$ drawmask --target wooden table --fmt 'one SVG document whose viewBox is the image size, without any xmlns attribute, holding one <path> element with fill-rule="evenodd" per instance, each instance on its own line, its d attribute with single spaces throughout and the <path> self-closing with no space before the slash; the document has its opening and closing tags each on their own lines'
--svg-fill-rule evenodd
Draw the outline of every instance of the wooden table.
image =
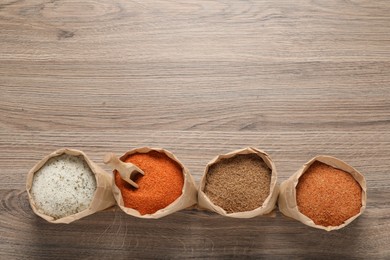
<svg viewBox="0 0 390 260">
<path fill-rule="evenodd" d="M 390 1 L 355 1 L 215 1 L 39 0 L 1 0 L 0 7 L 0 259 L 89 258 L 93 259 L 168 258 L 321 258 L 390 259 L 390 162 Z M 158 220 L 145 220 L 127 216 L 117 206 L 68 225 L 49 224 L 32 213 L 25 191 L 26 174 L 32 166 L 47 154 L 61 147 L 70 147 L 82 150 L 107 171 L 101 160 L 106 152 L 122 154 L 129 149 L 145 145 L 165 148 L 176 154 L 199 182 L 206 163 L 216 155 L 247 146 L 254 146 L 269 152 L 276 165 L 280 183 L 291 175 L 303 164 L 317 154 L 333 155 L 347 162 L 365 174 L 368 184 L 368 206 L 363 215 L 343 230 L 328 232 L 311 228 L 277 213 L 275 218 L 233 219 L 194 209 L 185 210 Z"/>
</svg>

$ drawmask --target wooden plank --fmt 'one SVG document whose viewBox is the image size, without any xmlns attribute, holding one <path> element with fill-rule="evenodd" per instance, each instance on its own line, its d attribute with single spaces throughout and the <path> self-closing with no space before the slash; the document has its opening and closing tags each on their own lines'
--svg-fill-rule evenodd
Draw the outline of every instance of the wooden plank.
<svg viewBox="0 0 390 260">
<path fill-rule="evenodd" d="M 153 1 L 99 0 L 89 1 L 3 0 L 0 6 L 0 259 L 13 259 L 138 258 L 337 258 L 390 259 L 389 159 L 390 147 L 390 5 L 388 1 L 231 1 Z M 268 152 L 275 162 L 280 182 L 286 179 L 304 163 L 317 154 L 333 155 L 349 163 L 366 175 L 368 188 L 368 205 L 365 213 L 345 229 L 328 233 L 307 227 L 276 212 L 275 218 L 261 217 L 246 220 L 226 218 L 196 208 L 184 210 L 159 220 L 143 220 L 127 216 L 117 206 L 68 225 L 55 225 L 47 223 L 32 213 L 24 190 L 26 175 L 29 169 L 45 155 L 61 147 L 72 147 L 85 151 L 91 159 L 108 171 L 101 161 L 106 152 L 124 153 L 128 149 L 145 145 L 163 147 L 174 152 L 188 168 L 198 182 L 208 161 L 218 154 L 247 146 L 255 146 Z"/>
<path fill-rule="evenodd" d="M 291 175 L 303 164 L 316 155 L 322 154 L 334 156 L 343 160 L 350 164 L 367 176 L 369 188 L 388 188 L 390 184 L 387 171 L 390 165 L 388 159 L 390 151 L 390 132 L 337 131 L 307 132 L 224 132 L 212 131 L 208 132 L 200 131 L 141 131 L 135 130 L 113 131 L 64 132 L 50 131 L 18 131 L 10 132 L 0 131 L 0 165 L 5 168 L 0 177 L 0 188 L 4 188 L 11 184 L 20 189 L 24 184 L 26 175 L 30 168 L 46 155 L 59 148 L 68 147 L 82 150 L 94 161 L 109 173 L 110 168 L 103 164 L 103 158 L 106 153 L 113 152 L 119 155 L 124 153 L 130 149 L 143 146 L 162 147 L 171 151 L 188 167 L 195 180 L 199 181 L 206 164 L 217 155 L 248 146 L 252 146 L 262 149 L 270 154 L 276 165 L 280 181 L 286 179 Z"/>
<path fill-rule="evenodd" d="M 2 88 L 3 109 L 0 110 L 0 125 L 4 128 L 12 130 L 30 130 L 39 131 L 49 129 L 60 131 L 74 130 L 115 129 L 128 129 L 149 130 L 147 129 L 214 131 L 272 131 L 276 130 L 295 131 L 309 130 L 313 131 L 347 129 L 355 131 L 384 130 L 388 128 L 390 113 L 390 89 L 387 85 L 390 81 L 390 73 L 386 73 L 385 86 L 376 87 L 374 91 L 367 91 L 371 84 L 367 82 L 360 86 L 353 86 L 354 79 L 346 86 L 332 88 L 327 85 L 321 86 L 325 79 L 321 82 L 311 81 L 317 87 L 305 87 L 297 89 L 301 82 L 292 82 L 290 87 L 277 87 L 284 83 L 275 81 L 266 87 L 259 79 L 257 86 L 252 82 L 247 85 L 245 79 L 240 83 L 226 83 L 229 79 L 225 77 L 212 86 L 201 88 L 196 87 L 196 78 L 188 85 L 179 81 L 174 84 L 161 80 L 157 83 L 119 83 L 109 80 L 90 80 L 79 76 L 77 80 L 66 80 L 59 75 L 47 82 L 36 82 L 28 76 L 13 79 L 14 85 Z M 118 85 L 121 87 L 111 87 L 106 85 Z M 81 86 L 90 84 L 98 86 Z M 44 86 L 36 88 L 36 84 Z M 332 80 L 341 78 L 337 76 Z"/>
<path fill-rule="evenodd" d="M 115 257 L 179 258 L 274 257 L 292 256 L 299 257 L 322 258 L 339 257 L 386 258 L 389 254 L 388 246 L 390 227 L 388 201 L 390 194 L 388 190 L 390 183 L 387 172 L 389 165 L 387 161 L 390 148 L 390 137 L 388 133 L 331 131 L 327 132 L 267 132 L 263 133 L 174 131 L 121 131 L 113 132 L 108 135 L 103 132 L 23 132 L 11 133 L 0 132 L 1 141 L 0 164 L 2 168 L 0 191 L 1 198 L 0 223 L 4 242 L 0 244 L 0 256 L 20 258 L 26 255 L 38 257 L 46 256 L 55 257 Z M 106 150 L 122 153 L 127 149 L 145 144 L 153 146 L 163 146 L 173 151 L 181 159 L 198 181 L 204 169 L 205 164 L 214 156 L 249 144 L 261 147 L 270 153 L 276 164 L 279 175 L 279 182 L 287 178 L 305 162 L 313 156 L 324 151 L 347 161 L 365 174 L 368 182 L 368 206 L 366 212 L 351 225 L 340 231 L 328 233 L 307 227 L 296 221 L 285 218 L 279 213 L 273 218 L 261 217 L 243 220 L 226 218 L 214 214 L 193 209 L 179 212 L 160 220 L 141 220 L 126 215 L 117 207 L 93 215 L 69 225 L 55 225 L 47 223 L 34 215 L 29 207 L 24 187 L 25 176 L 29 168 L 46 154 L 61 146 L 69 146 L 83 149 L 91 158 L 108 171 L 109 170 L 101 161 Z M 15 251 L 16 245 L 20 250 Z"/>
<path fill-rule="evenodd" d="M 0 246 L 0 257 L 22 258 L 28 256 L 35 258 L 49 257 L 54 258 L 108 258 L 112 257 L 125 258 L 188 258 L 269 257 L 286 257 L 290 256 L 312 258 L 387 258 L 390 252 L 388 247 L 390 227 L 388 216 L 390 212 L 386 202 L 390 195 L 388 191 L 370 194 L 366 213 L 350 225 L 339 231 L 329 233 L 308 227 L 294 220 L 288 219 L 279 213 L 275 218 L 265 217 L 258 217 L 250 219 L 237 219 L 227 218 L 211 213 L 194 210 L 185 210 L 158 220 L 142 220 L 124 214 L 118 207 L 98 213 L 68 225 L 59 225 L 51 224 L 33 215 L 27 201 L 26 193 L 15 190 L 0 190 L 1 200 L 1 218 L 2 242 Z"/>
</svg>

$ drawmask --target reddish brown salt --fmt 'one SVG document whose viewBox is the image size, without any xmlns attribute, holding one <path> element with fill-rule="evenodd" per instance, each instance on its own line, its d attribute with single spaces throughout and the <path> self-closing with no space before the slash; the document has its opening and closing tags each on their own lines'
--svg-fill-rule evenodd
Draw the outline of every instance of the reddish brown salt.
<svg viewBox="0 0 390 260">
<path fill-rule="evenodd" d="M 347 172 L 332 167 L 323 163 L 315 161 L 300 178 L 296 190 L 297 202 L 300 212 L 313 220 L 315 224 L 325 226 L 338 226 L 344 223 L 348 219 L 358 214 L 362 205 L 362 191 L 361 187 L 353 177 Z"/>
</svg>

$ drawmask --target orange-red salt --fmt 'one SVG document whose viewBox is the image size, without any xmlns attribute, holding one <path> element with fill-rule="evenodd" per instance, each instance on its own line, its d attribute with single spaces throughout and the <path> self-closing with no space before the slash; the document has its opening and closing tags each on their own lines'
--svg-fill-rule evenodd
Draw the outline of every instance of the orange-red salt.
<svg viewBox="0 0 390 260">
<path fill-rule="evenodd" d="M 161 209 L 165 208 L 177 199 L 181 195 L 184 182 L 184 179 L 181 166 L 176 162 L 165 154 L 156 151 L 152 151 L 147 153 L 136 153 L 129 156 L 124 161 L 132 163 L 144 171 L 145 175 L 143 176 L 139 175 L 134 181 L 140 186 L 137 190 L 124 181 L 116 171 L 115 174 L 115 182 L 117 186 L 121 191 L 125 207 L 132 208 L 139 211 L 141 215 L 148 214 L 152 214 Z"/>
<path fill-rule="evenodd" d="M 362 205 L 362 191 L 361 187 L 353 177 L 348 173 L 339 169 L 334 168 L 321 162 L 315 161 L 300 178 L 296 190 L 297 202 L 300 212 L 313 220 L 315 224 L 325 226 L 338 226 L 348 219 L 359 213 Z"/>
</svg>

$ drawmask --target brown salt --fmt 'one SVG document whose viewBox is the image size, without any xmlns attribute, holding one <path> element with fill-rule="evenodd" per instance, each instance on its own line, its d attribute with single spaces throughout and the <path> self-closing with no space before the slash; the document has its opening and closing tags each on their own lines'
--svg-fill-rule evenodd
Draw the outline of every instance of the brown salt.
<svg viewBox="0 0 390 260">
<path fill-rule="evenodd" d="M 315 161 L 300 178 L 296 190 L 297 202 L 300 212 L 313 220 L 315 224 L 325 226 L 338 226 L 344 223 L 348 219 L 358 214 L 362 205 L 362 190 L 360 186 L 352 176 L 348 173 L 339 169 L 334 168 L 321 162 Z"/>
<path fill-rule="evenodd" d="M 237 155 L 227 159 L 223 159 L 210 167 L 206 175 L 206 180 L 204 190 L 205 193 L 212 202 L 222 208 L 228 213 L 248 211 L 261 207 L 263 203 L 269 194 L 270 190 L 271 175 L 271 171 L 269 168 L 261 158 L 255 154 L 247 154 L 243 155 Z"/>
</svg>

